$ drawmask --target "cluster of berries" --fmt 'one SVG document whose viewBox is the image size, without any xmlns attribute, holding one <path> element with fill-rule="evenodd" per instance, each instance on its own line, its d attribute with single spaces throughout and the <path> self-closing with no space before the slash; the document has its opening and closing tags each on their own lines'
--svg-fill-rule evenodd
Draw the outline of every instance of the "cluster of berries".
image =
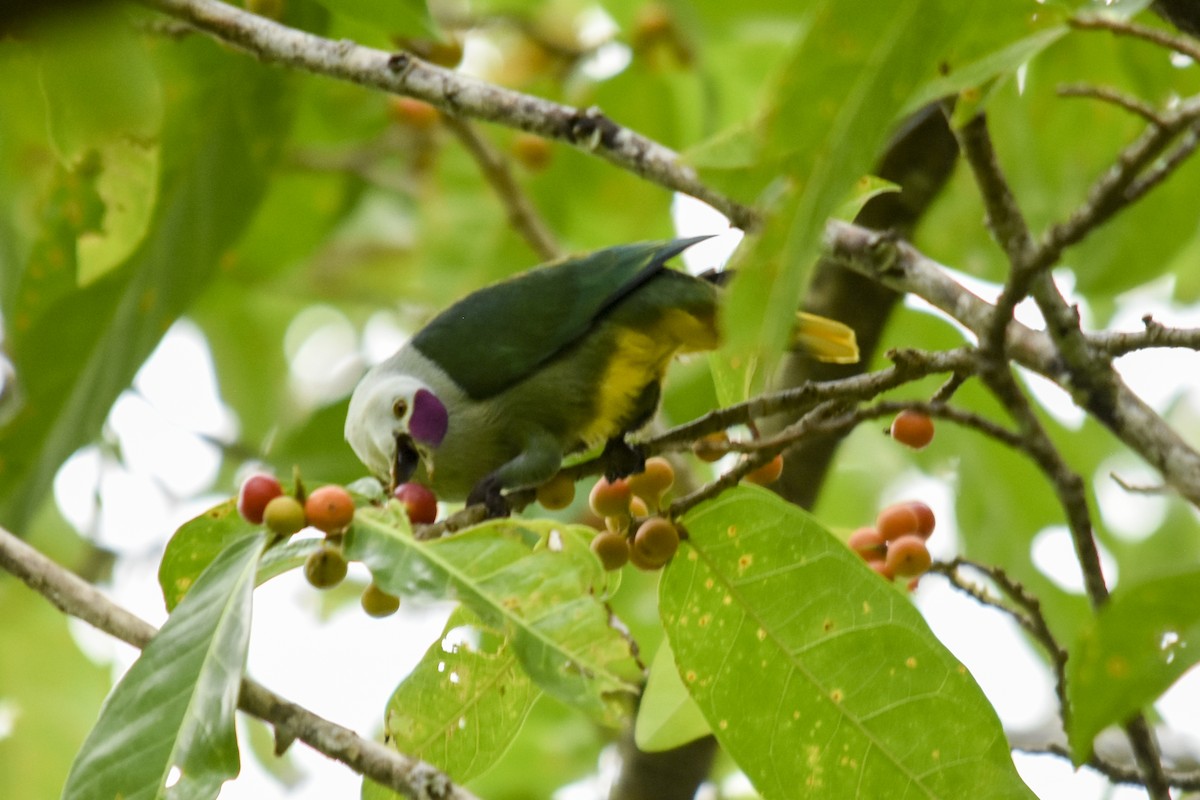
<svg viewBox="0 0 1200 800">
<path fill-rule="evenodd" d="M 887 579 L 904 578 L 914 579 L 909 588 L 915 587 L 915 581 L 930 568 L 932 560 L 926 542 L 935 528 L 935 517 L 930 507 L 919 501 L 907 501 L 886 507 L 879 514 L 874 525 L 860 528 L 853 532 L 847 542 L 850 548 L 860 555 L 874 570 Z"/>
</svg>

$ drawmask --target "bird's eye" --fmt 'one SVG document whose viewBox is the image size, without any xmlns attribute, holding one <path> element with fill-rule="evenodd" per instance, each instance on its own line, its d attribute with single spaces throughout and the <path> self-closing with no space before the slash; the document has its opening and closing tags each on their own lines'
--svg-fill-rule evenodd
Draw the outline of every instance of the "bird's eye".
<svg viewBox="0 0 1200 800">
<path fill-rule="evenodd" d="M 408 405 L 405 399 L 401 398 L 397 398 L 394 402 L 392 408 L 393 413 L 396 418 L 402 418 L 407 411 Z"/>
</svg>

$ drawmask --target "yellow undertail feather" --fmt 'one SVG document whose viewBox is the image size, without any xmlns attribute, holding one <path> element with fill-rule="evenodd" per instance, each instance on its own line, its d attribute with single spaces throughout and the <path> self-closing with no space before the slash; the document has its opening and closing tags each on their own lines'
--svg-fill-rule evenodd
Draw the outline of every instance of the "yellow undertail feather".
<svg viewBox="0 0 1200 800">
<path fill-rule="evenodd" d="M 859 362 L 859 351 L 854 330 L 848 326 L 834 320 L 805 312 L 797 312 L 796 324 L 793 336 L 793 345 L 823 362 L 845 364 Z"/>
</svg>

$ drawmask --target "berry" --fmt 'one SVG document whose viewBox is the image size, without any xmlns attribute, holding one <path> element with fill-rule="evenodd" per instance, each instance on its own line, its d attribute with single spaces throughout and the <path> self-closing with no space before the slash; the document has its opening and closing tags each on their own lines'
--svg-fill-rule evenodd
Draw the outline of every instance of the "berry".
<svg viewBox="0 0 1200 800">
<path fill-rule="evenodd" d="M 429 130 L 437 124 L 440 118 L 440 112 L 433 106 L 423 101 L 414 98 L 401 96 L 390 99 L 390 106 L 393 117 L 399 122 L 414 129 L 423 130 Z"/>
<path fill-rule="evenodd" d="M 883 539 L 890 542 L 904 535 L 917 533 L 920 528 L 920 520 L 916 511 L 908 504 L 902 503 L 885 507 L 879 514 L 876 521 L 876 528 Z"/>
<path fill-rule="evenodd" d="M 874 559 L 866 562 L 868 566 L 881 576 L 890 581 L 895 577 L 889 565 L 882 559 Z"/>
<path fill-rule="evenodd" d="M 870 527 L 862 527 L 852 533 L 847 542 L 848 546 L 862 557 L 865 561 L 870 561 L 884 558 L 886 554 L 886 546 L 884 540 L 880 535 L 878 531 Z"/>
<path fill-rule="evenodd" d="M 560 472 L 548 481 L 537 488 L 536 496 L 539 503 L 548 510 L 560 510 L 566 508 L 573 502 L 575 495 L 575 484 L 571 479 Z"/>
<path fill-rule="evenodd" d="M 397 611 L 400 605 L 400 598 L 384 591 L 372 581 L 363 592 L 360 598 L 360 602 L 363 609 L 370 617 L 381 618 L 389 616 Z"/>
<path fill-rule="evenodd" d="M 265 507 L 273 498 L 280 496 L 283 492 L 280 482 L 272 474 L 252 474 L 242 482 L 238 495 L 237 506 L 239 512 L 245 519 L 253 524 L 262 524 Z"/>
<path fill-rule="evenodd" d="M 549 165 L 553 156 L 553 151 L 549 142 L 542 137 L 526 133 L 520 133 L 514 138 L 511 147 L 513 157 L 527 169 L 533 172 L 539 172 L 545 170 Z"/>
<path fill-rule="evenodd" d="M 326 533 L 336 533 L 346 528 L 352 521 L 355 509 L 352 498 L 343 487 L 335 485 L 327 485 L 319 488 L 310 493 L 305 501 L 304 508 L 309 524 Z"/>
<path fill-rule="evenodd" d="M 602 477 L 594 485 L 589 496 L 589 504 L 593 511 L 600 517 L 615 517 L 624 518 L 629 516 L 631 496 L 631 492 L 628 482 L 624 479 L 618 479 L 611 482 Z"/>
<path fill-rule="evenodd" d="M 662 517 L 654 517 L 642 523 L 634 537 L 632 550 L 639 557 L 633 561 L 637 566 L 639 560 L 650 565 L 653 570 L 667 564 L 678 548 L 680 539 L 678 531 L 674 524 Z"/>
<path fill-rule="evenodd" d="M 304 528 L 308 524 L 304 508 L 297 499 L 289 495 L 281 495 L 268 502 L 263 513 L 263 520 L 269 530 L 280 536 L 289 536 Z"/>
<path fill-rule="evenodd" d="M 646 502 L 640 497 L 635 496 L 631 498 L 630 507 L 630 515 L 633 517 L 645 517 L 649 515 L 649 508 Z"/>
<path fill-rule="evenodd" d="M 924 538 L 928 539 L 935 527 L 936 522 L 934 514 L 930 507 L 924 503 L 919 501 L 908 501 L 907 505 L 913 510 L 918 519 L 918 526 L 917 533 Z"/>
<path fill-rule="evenodd" d="M 397 486 L 393 493 L 395 498 L 404 505 L 410 522 L 417 524 L 431 524 L 437 519 L 437 499 L 433 491 L 421 484 L 410 482 Z"/>
<path fill-rule="evenodd" d="M 692 445 L 693 453 L 700 459 L 708 463 L 712 463 L 718 460 L 728 453 L 728 447 L 729 439 L 726 431 L 721 431 L 705 435 Z"/>
<path fill-rule="evenodd" d="M 305 562 L 304 569 L 305 577 L 312 586 L 319 589 L 329 589 L 339 584 L 346 576 L 348 569 L 348 564 L 340 551 L 326 547 L 322 547 L 309 555 Z"/>
<path fill-rule="evenodd" d="M 893 574 L 902 577 L 916 577 L 925 573 L 930 567 L 932 559 L 924 540 L 919 534 L 908 534 L 889 542 L 888 546 L 886 564 Z"/>
<path fill-rule="evenodd" d="M 605 531 L 594 537 L 590 545 L 592 550 L 599 558 L 604 568 L 609 571 L 619 569 L 629 561 L 630 555 L 630 548 L 627 539 L 618 533 Z"/>
<path fill-rule="evenodd" d="M 934 435 L 934 425 L 932 420 L 929 416 L 913 410 L 903 410 L 893 420 L 890 430 L 890 434 L 896 441 L 915 449 L 922 449 L 930 443 Z"/>
<path fill-rule="evenodd" d="M 773 459 L 753 470 L 745 476 L 745 480 L 758 485 L 767 485 L 777 480 L 782 473 L 783 467 L 783 458 L 782 453 L 776 455 Z"/>
<path fill-rule="evenodd" d="M 631 493 L 644 501 L 647 507 L 657 508 L 661 499 L 674 484 L 675 476 L 674 468 L 667 459 L 660 457 L 653 457 L 646 460 L 643 471 L 631 476 L 627 479 Z"/>
</svg>

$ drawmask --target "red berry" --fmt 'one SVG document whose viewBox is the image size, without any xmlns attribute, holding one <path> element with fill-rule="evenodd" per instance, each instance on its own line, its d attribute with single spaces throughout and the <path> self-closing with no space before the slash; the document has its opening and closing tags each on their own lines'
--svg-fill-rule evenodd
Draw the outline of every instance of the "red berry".
<svg viewBox="0 0 1200 800">
<path fill-rule="evenodd" d="M 610 571 L 618 569 L 628 562 L 630 557 L 630 549 L 627 538 L 621 534 L 605 531 L 594 537 L 591 543 L 591 549 L 596 553 L 605 569 Z"/>
<path fill-rule="evenodd" d="M 767 485 L 777 480 L 782 473 L 784 460 L 782 453 L 776 455 L 773 459 L 753 470 L 744 477 L 748 481 L 760 485 Z"/>
<path fill-rule="evenodd" d="M 353 518 L 355 508 L 352 498 L 343 487 L 335 485 L 327 485 L 312 491 L 306 499 L 304 506 L 309 524 L 326 533 L 335 533 L 343 530 L 349 525 Z"/>
<path fill-rule="evenodd" d="M 259 473 L 251 475 L 244 480 L 240 488 L 237 503 L 238 512 L 248 521 L 254 524 L 262 524 L 264 511 L 269 501 L 283 493 L 281 484 L 273 475 Z"/>
<path fill-rule="evenodd" d="M 884 540 L 876 529 L 869 527 L 863 527 L 853 532 L 847 542 L 848 546 L 867 561 L 884 558 L 886 554 L 886 546 Z"/>
<path fill-rule="evenodd" d="M 622 478 L 611 482 L 602 477 L 594 485 L 589 496 L 589 503 L 593 511 L 600 517 L 619 517 L 623 518 L 629 516 L 630 504 L 632 494 L 628 482 Z"/>
<path fill-rule="evenodd" d="M 886 563 L 889 569 L 896 575 L 902 577 L 915 577 L 924 574 L 930 567 L 932 559 L 924 540 L 919 534 L 908 534 L 889 542 Z"/>
<path fill-rule="evenodd" d="M 394 497 L 404 505 L 410 522 L 417 524 L 431 524 L 437 519 L 437 499 L 435 494 L 428 488 L 421 484 L 410 482 L 397 486 L 394 492 Z"/>
<path fill-rule="evenodd" d="M 909 504 L 901 503 L 886 507 L 879 514 L 876 521 L 876 528 L 883 539 L 890 542 L 904 535 L 917 533 L 920 528 L 920 520 L 916 512 Z"/>
<path fill-rule="evenodd" d="M 924 414 L 911 410 L 903 410 L 894 419 L 890 429 L 890 434 L 895 440 L 915 449 L 922 449 L 930 443 L 934 436 L 934 424 L 931 418 Z"/>
<path fill-rule="evenodd" d="M 632 550 L 639 558 L 634 560 L 635 566 L 640 566 L 639 561 L 651 565 L 651 568 L 658 568 L 666 564 L 678 549 L 680 538 L 677 530 L 673 523 L 663 517 L 653 517 L 642 523 L 633 539 Z"/>
</svg>

